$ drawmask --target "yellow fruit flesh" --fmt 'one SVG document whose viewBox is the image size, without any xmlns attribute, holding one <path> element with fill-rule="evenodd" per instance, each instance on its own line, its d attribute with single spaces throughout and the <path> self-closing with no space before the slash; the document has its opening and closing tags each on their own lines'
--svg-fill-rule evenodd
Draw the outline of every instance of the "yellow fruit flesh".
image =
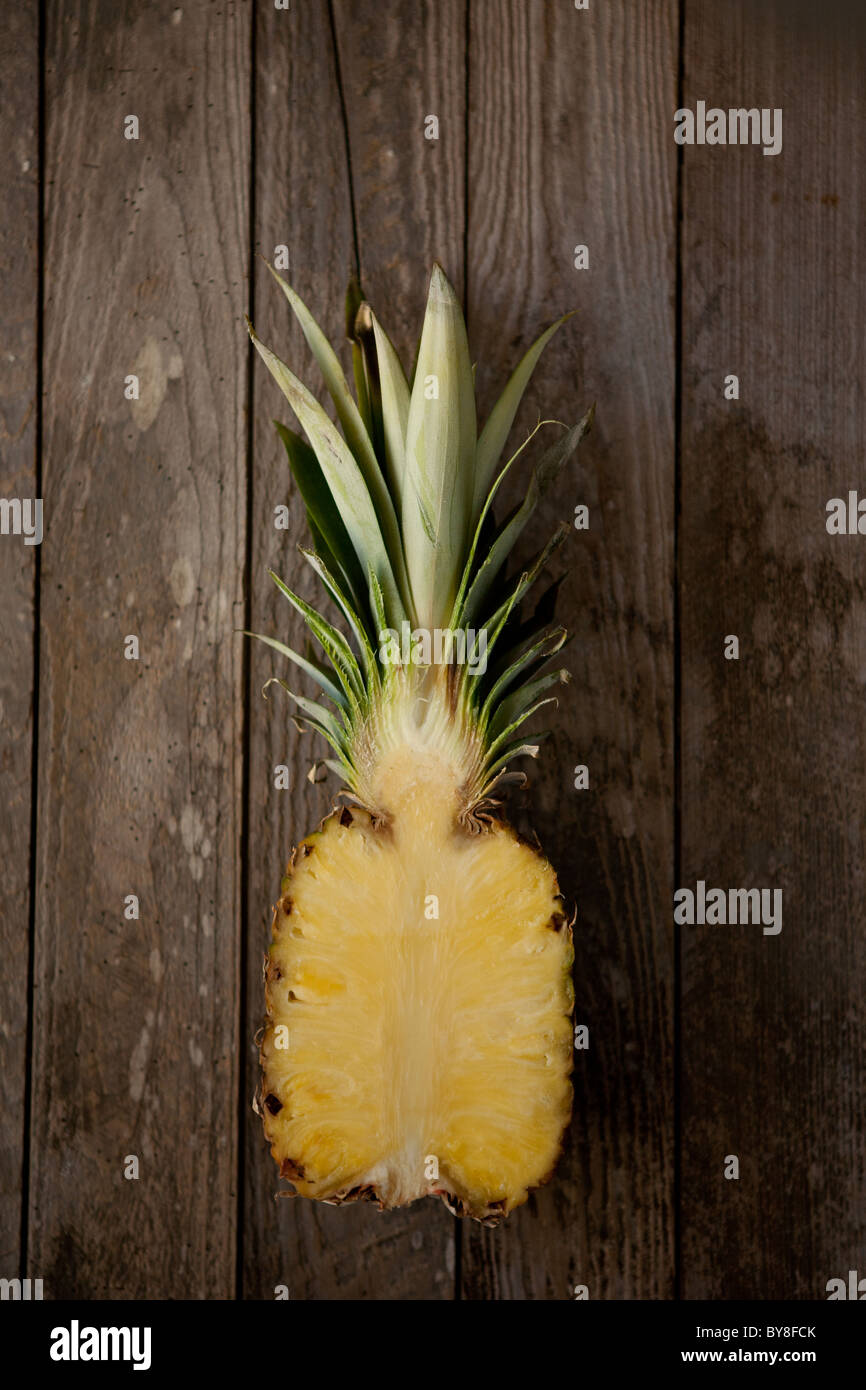
<svg viewBox="0 0 866 1390">
<path fill-rule="evenodd" d="M 473 835 L 457 825 L 458 800 L 452 770 L 434 755 L 395 749 L 378 771 L 378 800 L 391 811 L 388 826 L 378 829 L 363 810 L 334 816 L 302 845 L 276 913 L 268 967 L 268 1021 L 263 1043 L 265 1129 L 275 1158 L 301 1195 L 337 1201 L 362 1189 L 390 1208 L 432 1193 L 449 1194 L 459 1208 L 477 1216 L 509 1211 L 552 1172 L 571 1104 L 571 938 L 551 865 L 502 824 Z"/>
</svg>

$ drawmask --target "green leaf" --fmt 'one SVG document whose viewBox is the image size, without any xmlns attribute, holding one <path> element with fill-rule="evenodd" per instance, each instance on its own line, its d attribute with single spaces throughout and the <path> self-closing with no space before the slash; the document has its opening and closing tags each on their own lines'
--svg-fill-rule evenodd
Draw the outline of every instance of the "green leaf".
<svg viewBox="0 0 866 1390">
<path fill-rule="evenodd" d="M 317 548 L 323 553 L 328 553 L 335 563 L 333 567 L 342 573 L 356 603 L 360 603 L 365 591 L 364 576 L 355 551 L 315 453 L 300 436 L 276 420 L 275 426 L 285 448 L 292 473 L 307 511 L 308 522 Z"/>
<path fill-rule="evenodd" d="M 359 306 L 354 324 L 353 361 L 360 363 L 369 416 L 368 430 L 379 466 L 384 472 L 387 483 L 387 471 L 385 455 L 381 381 L 373 327 L 372 314 L 369 304 L 362 302 Z M 392 503 L 394 498 L 389 486 Z M 395 508 L 395 519 L 398 514 Z"/>
<path fill-rule="evenodd" d="M 317 574 L 346 618 L 358 644 L 367 672 L 369 681 L 374 685 L 378 680 L 378 668 L 368 634 L 361 619 L 321 556 L 303 547 L 299 547 L 301 553 Z"/>
<path fill-rule="evenodd" d="M 538 701 L 520 714 L 512 723 L 505 727 L 491 744 L 488 751 L 489 758 L 500 752 L 505 745 L 509 735 L 513 734 L 525 721 L 541 707 L 553 703 L 557 703 L 555 697 L 548 697 Z"/>
<path fill-rule="evenodd" d="M 299 323 L 306 340 L 317 361 L 327 388 L 333 400 L 346 442 L 359 467 L 374 507 L 404 603 L 408 597 L 408 585 L 396 512 L 377 458 L 371 435 L 351 394 L 338 358 L 328 340 L 303 302 L 293 289 L 270 265 L 271 273 L 283 291 Z"/>
<path fill-rule="evenodd" d="M 375 437 L 374 415 L 370 392 L 368 385 L 363 349 L 359 342 L 353 341 L 351 345 L 353 372 L 359 411 L 363 423 L 372 441 Z"/>
<path fill-rule="evenodd" d="M 402 514 L 406 438 L 410 401 L 410 388 L 393 344 L 373 314 L 372 323 L 380 380 L 383 442 L 388 483 L 398 514 Z"/>
<path fill-rule="evenodd" d="M 540 499 L 573 453 L 581 439 L 591 426 L 594 409 L 592 406 L 578 424 L 568 431 L 546 451 L 532 473 L 525 499 L 501 528 L 471 586 L 459 620 L 466 625 L 472 625 L 498 574 L 536 508 Z"/>
<path fill-rule="evenodd" d="M 498 770 L 517 757 L 524 756 L 537 757 L 540 742 L 549 735 L 551 731 L 547 730 L 533 735 L 534 743 L 526 743 L 519 736 L 501 748 L 497 757 L 489 763 L 485 765 L 484 772 L 485 779 L 488 779 L 482 792 L 482 796 L 489 785 L 489 781 Z"/>
<path fill-rule="evenodd" d="M 349 703 L 345 695 L 316 664 L 308 660 L 283 643 L 274 638 L 247 630 L 243 630 L 245 635 L 255 638 L 285 656 L 314 679 L 329 697 L 342 709 L 349 710 Z"/>
<path fill-rule="evenodd" d="M 559 627 L 536 638 L 532 637 L 511 650 L 504 659 L 501 672 L 496 678 L 486 698 L 481 721 L 485 725 L 502 700 L 506 692 L 520 675 L 529 668 L 539 666 L 563 648 L 569 638 L 565 628 Z"/>
<path fill-rule="evenodd" d="M 370 396 L 367 384 L 362 346 L 356 332 L 356 320 L 359 308 L 363 302 L 363 294 L 357 278 L 353 275 L 349 282 L 345 302 L 346 336 L 351 345 L 353 370 L 359 413 L 368 434 L 375 444 Z"/>
<path fill-rule="evenodd" d="M 513 611 L 533 584 L 550 557 L 569 535 L 569 526 L 562 522 L 556 532 L 514 583 L 506 599 L 483 626 L 487 631 L 487 647 L 488 659 L 495 643 Z"/>
<path fill-rule="evenodd" d="M 571 317 L 570 313 L 563 316 L 541 334 L 524 356 L 510 378 L 502 394 L 493 408 L 479 438 L 476 452 L 473 512 L 473 521 L 480 515 L 497 463 L 500 457 L 525 390 L 540 356 L 550 339 L 562 324 Z"/>
<path fill-rule="evenodd" d="M 294 701 L 307 717 L 325 736 L 338 753 L 345 755 L 349 752 L 345 729 L 341 728 L 333 714 L 324 706 L 318 703 L 307 699 L 289 690 Z"/>
<path fill-rule="evenodd" d="M 547 629 L 554 625 L 557 598 L 566 574 L 561 573 L 555 577 L 548 578 L 539 587 L 531 613 L 518 620 L 519 612 L 513 615 L 508 627 L 508 644 L 491 667 L 494 679 L 500 675 L 505 666 L 523 649 L 525 644 L 540 638 Z M 497 584 L 497 592 L 505 586 Z"/>
<path fill-rule="evenodd" d="M 360 464 L 372 496 L 375 492 L 367 475 L 367 467 L 378 470 L 371 440 L 349 388 L 340 362 L 329 341 L 304 303 L 284 278 L 272 266 L 267 267 L 282 290 L 292 309 L 320 369 L 344 432 L 346 442 Z"/>
<path fill-rule="evenodd" d="M 314 702 L 308 701 L 294 693 L 286 682 L 278 677 L 271 677 L 266 683 L 262 691 L 264 695 L 271 684 L 277 684 L 303 711 L 306 707 L 305 717 L 301 719 L 293 717 L 293 721 L 300 730 L 305 724 L 324 737 L 340 758 L 342 769 L 352 777 L 355 771 L 343 732 L 328 710 Z"/>
<path fill-rule="evenodd" d="M 554 423 L 540 420 L 503 467 L 490 490 L 475 526 L 472 542 L 463 569 L 461 581 L 454 604 L 450 621 L 450 627 L 465 625 L 462 615 L 466 591 L 475 568 L 476 558 L 487 541 L 492 523 L 492 506 L 496 493 L 511 467 L 544 423 Z M 491 538 L 489 545 L 494 544 Z"/>
<path fill-rule="evenodd" d="M 371 571 L 370 580 L 370 585 L 373 598 L 376 626 L 377 659 L 381 661 L 380 653 L 384 634 L 389 627 L 380 590 L 375 576 Z M 390 663 L 385 662 L 383 672 L 384 680 L 387 687 L 393 672 Z"/>
<path fill-rule="evenodd" d="M 304 618 L 337 672 L 347 694 L 356 699 L 362 704 L 366 703 L 366 691 L 357 661 L 345 637 L 302 599 L 291 591 L 275 573 L 269 570 L 269 574 L 280 591 Z"/>
<path fill-rule="evenodd" d="M 550 700 L 537 701 L 537 697 L 556 684 L 566 684 L 572 679 L 567 669 L 561 668 L 526 682 L 502 701 L 490 724 L 491 750 L 495 748 L 497 739 L 506 732 L 517 728 L 530 713 Z"/>
<path fill-rule="evenodd" d="M 471 520 L 476 421 L 472 376 L 465 325 L 460 305 L 441 267 L 433 267 L 406 427 L 406 461 L 402 499 L 403 536 L 412 597 L 418 624 L 430 630 L 447 626 L 457 591 Z"/>
<path fill-rule="evenodd" d="M 282 361 L 258 339 L 250 323 L 249 332 L 257 350 L 288 400 L 309 439 L 364 572 L 372 565 L 377 575 L 390 612 L 396 615 L 398 624 L 406 613 L 373 503 L 364 478 L 353 454 L 322 407 Z"/>
</svg>

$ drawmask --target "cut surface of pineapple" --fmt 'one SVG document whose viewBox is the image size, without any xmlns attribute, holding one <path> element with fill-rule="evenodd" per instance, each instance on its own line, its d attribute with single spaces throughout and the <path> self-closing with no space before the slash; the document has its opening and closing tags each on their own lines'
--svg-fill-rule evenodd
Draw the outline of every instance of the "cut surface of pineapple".
<svg viewBox="0 0 866 1390">
<path fill-rule="evenodd" d="M 262 1050 L 265 1127 L 275 1160 L 300 1194 L 333 1202 L 363 1195 L 391 1208 L 436 1193 L 461 1212 L 481 1218 L 509 1212 L 552 1173 L 571 1108 L 571 940 L 553 870 L 538 851 L 496 821 L 473 833 L 458 822 L 459 795 L 447 763 L 417 749 L 395 749 L 379 773 L 379 797 L 390 816 L 377 822 L 361 808 L 336 812 L 300 846 L 276 911 L 267 971 L 268 1022 Z"/>
</svg>

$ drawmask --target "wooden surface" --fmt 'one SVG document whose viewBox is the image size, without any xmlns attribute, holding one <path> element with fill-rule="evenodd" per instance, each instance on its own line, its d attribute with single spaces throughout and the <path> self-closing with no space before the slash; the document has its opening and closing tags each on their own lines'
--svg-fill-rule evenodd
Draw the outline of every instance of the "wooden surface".
<svg viewBox="0 0 866 1390">
<path fill-rule="evenodd" d="M 538 3 L 473 5 L 469 138 L 469 333 L 481 344 L 478 384 L 483 418 L 515 357 L 541 327 L 569 308 L 577 310 L 546 351 L 519 423 L 530 429 L 540 414 L 573 422 L 597 399 L 596 425 L 525 539 L 530 554 L 580 502 L 590 506 L 590 529 L 573 534 L 564 550 L 561 613 L 575 640 L 564 655 L 575 679 L 559 703 L 553 737 L 532 769 L 528 815 L 578 912 L 575 928 L 575 1020 L 589 1027 L 589 1049 L 575 1052 L 574 1113 L 567 1152 L 554 1183 L 500 1229 L 464 1228 L 464 1297 L 565 1298 L 581 1283 L 593 1298 L 667 1298 L 673 1288 L 673 959 L 671 922 L 673 802 L 672 651 L 675 205 L 676 147 L 660 137 L 676 93 L 676 13 L 673 5 L 647 7 L 637 29 L 626 7 L 605 7 L 592 16 Z M 590 790 L 573 790 L 575 764 L 589 766 Z M 589 270 L 574 269 L 574 246 L 589 249 Z M 575 69 L 597 73 L 595 83 L 574 82 Z"/>
<path fill-rule="evenodd" d="M 0 981 L 0 1277 L 13 1275 L 19 1267 L 24 1188 L 26 1183 L 25 1132 L 27 1121 L 29 978 L 32 760 L 38 547 L 25 545 L 22 536 L 0 536 L 0 757 L 3 792 L 0 825 L 0 948 L 3 964 Z M 7 56 L 0 94 L 0 128 L 4 133 L 0 163 L 0 312 L 4 329 L 0 362 L 0 498 L 37 498 L 39 279 L 39 63 L 38 16 L 35 6 L 5 7 L 0 15 L 0 52 Z"/>
<path fill-rule="evenodd" d="M 186 7 L 175 25 L 170 4 L 141 7 L 106 3 L 49 7 L 46 49 L 45 407 L 43 481 L 48 528 L 42 549 L 38 839 L 28 1263 L 53 1296 L 220 1298 L 233 1292 L 235 1267 L 242 698 L 240 649 L 228 632 L 241 623 L 246 484 L 245 349 L 240 314 L 246 291 L 249 165 L 249 25 L 241 9 L 211 25 L 206 6 Z M 125 140 L 122 122 L 129 112 L 140 116 L 140 140 Z M 123 919 L 127 894 L 140 898 L 140 920 Z M 140 399 L 123 396 L 128 372 L 140 376 Z M 139 636 L 140 661 L 124 659 L 124 639 Z M 124 1177 L 129 1155 L 139 1158 L 139 1178 Z"/>
<path fill-rule="evenodd" d="M 862 1261 L 864 1230 L 863 833 L 866 612 L 860 537 L 827 536 L 824 504 L 858 486 L 866 442 L 860 244 L 864 222 L 864 23 L 853 6 L 663 0 L 641 8 L 620 0 L 579 12 L 566 0 L 315 0 L 280 11 L 267 1 L 56 4 L 25 0 L 4 18 L 3 154 L 0 496 L 44 495 L 44 545 L 0 536 L 2 754 L 0 1276 L 43 1277 L 46 1297 L 271 1298 L 280 1284 L 296 1299 L 568 1299 L 583 1284 L 592 1299 L 810 1298 Z M 261 689 L 281 662 L 234 631 L 247 625 L 299 645 L 302 627 L 266 577 L 270 566 L 308 597 L 316 586 L 296 550 L 305 526 L 270 417 L 286 415 L 281 396 L 247 351 L 243 312 L 318 392 L 316 367 L 262 263 L 287 245 L 291 280 L 336 342 L 343 337 L 343 290 L 353 267 L 404 355 L 410 358 L 435 257 L 464 293 L 482 417 L 521 350 L 558 313 L 578 311 L 549 347 L 517 427 L 544 415 L 572 421 L 596 399 L 596 427 L 525 539 L 527 553 L 585 502 L 591 529 L 572 533 L 558 569 L 573 679 L 514 819 L 536 830 L 579 913 L 575 931 L 576 1020 L 589 1026 L 590 1048 L 575 1054 L 575 1119 L 555 1180 L 496 1231 L 457 1222 L 436 1202 L 392 1213 L 273 1200 L 278 1181 L 252 1108 L 270 911 L 291 846 L 327 812 L 332 788 L 304 780 L 318 748 Z M 673 111 L 697 103 L 784 107 L 784 153 L 675 145 Z M 784 928 L 673 926 L 672 891 L 696 882 L 784 889 Z M 287 763 L 294 791 L 275 790 L 274 765 Z M 723 659 L 726 634 L 740 635 L 740 662 Z M 274 507 L 289 501 L 290 530 L 274 529 Z M 723 399 L 726 374 L 739 374 L 740 400 Z M 589 765 L 590 790 L 572 788 L 578 763 Z M 139 636 L 140 661 L 123 659 L 127 635 Z M 139 116 L 140 139 L 123 139 L 126 115 Z M 140 400 L 124 398 L 126 375 L 140 377 Z M 140 919 L 124 919 L 126 895 L 140 897 Z"/>
<path fill-rule="evenodd" d="M 758 926 L 683 927 L 682 1279 L 685 1297 L 821 1298 L 828 1280 L 862 1266 L 866 1219 L 864 1127 L 866 928 L 864 860 L 866 589 L 862 536 L 827 535 L 825 503 L 863 484 L 866 431 L 862 242 L 866 215 L 866 12 L 862 7 L 732 3 L 722 27 L 713 0 L 688 0 L 684 106 L 706 95 L 719 105 L 783 107 L 784 152 L 764 158 L 757 149 L 687 150 L 684 164 L 682 498 L 682 884 L 779 887 L 783 893 L 783 931 L 766 937 Z M 740 400 L 725 401 L 722 386 L 727 373 L 740 376 Z M 722 657 L 725 634 L 740 636 L 739 662 Z M 740 1180 L 724 1180 L 725 1155 L 739 1156 Z"/>
</svg>

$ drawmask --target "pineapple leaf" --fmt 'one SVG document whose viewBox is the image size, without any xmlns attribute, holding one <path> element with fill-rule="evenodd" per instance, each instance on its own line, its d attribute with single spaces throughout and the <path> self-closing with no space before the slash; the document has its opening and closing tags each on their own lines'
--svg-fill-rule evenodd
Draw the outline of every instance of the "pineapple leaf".
<svg viewBox="0 0 866 1390">
<path fill-rule="evenodd" d="M 494 581 L 545 492 L 576 448 L 581 439 L 591 426 L 593 406 L 576 426 L 568 431 L 546 451 L 532 473 L 524 502 L 515 511 L 502 527 L 495 539 L 471 586 L 461 613 L 460 623 L 471 626 Z"/>
<path fill-rule="evenodd" d="M 483 626 L 488 631 L 487 644 L 488 659 L 496 641 L 515 608 L 535 581 L 549 558 L 568 536 L 569 528 L 566 523 L 561 523 L 556 532 L 514 583 L 508 597 Z"/>
<path fill-rule="evenodd" d="M 488 758 L 493 758 L 503 747 L 507 739 L 528 719 L 542 706 L 558 703 L 555 697 L 547 697 L 536 702 L 519 714 L 490 744 L 487 751 Z"/>
<path fill-rule="evenodd" d="M 544 423 L 558 423 L 554 421 L 539 421 L 523 441 L 501 470 L 489 492 L 475 527 L 473 538 L 463 570 L 460 586 L 455 601 L 450 625 L 454 627 L 466 624 L 463 614 L 466 591 L 476 563 L 476 554 L 483 552 L 489 531 L 493 527 L 492 506 L 499 487 L 513 464 L 534 437 Z M 493 544 L 492 538 L 488 544 Z"/>
<path fill-rule="evenodd" d="M 382 394 L 381 380 L 370 306 L 364 301 L 359 305 L 353 329 L 353 355 L 357 354 L 355 360 L 359 361 L 363 376 L 363 387 L 368 405 L 369 424 L 368 430 L 380 468 L 384 468 L 389 494 L 393 504 L 394 498 L 388 478 L 385 457 Z"/>
<path fill-rule="evenodd" d="M 374 608 L 377 632 L 377 647 L 380 651 L 383 634 L 388 627 L 381 590 L 375 575 L 370 571 L 370 585 Z M 390 665 L 386 664 L 385 669 L 386 682 L 391 670 Z"/>
<path fill-rule="evenodd" d="M 544 738 L 549 737 L 550 731 L 546 730 L 533 735 L 534 743 L 527 743 L 519 736 L 504 746 L 499 752 L 499 756 L 485 765 L 484 774 L 485 778 L 489 779 L 516 757 L 524 756 L 537 757 L 539 745 Z M 491 782 L 487 781 L 480 795 L 484 795 Z"/>
<path fill-rule="evenodd" d="M 244 635 L 253 637 L 285 656 L 314 679 L 333 702 L 345 710 L 349 710 L 349 703 L 345 695 L 331 680 L 329 676 L 314 663 L 303 657 L 286 645 L 276 639 L 244 629 Z"/>
<path fill-rule="evenodd" d="M 348 745 L 346 739 L 346 729 L 341 727 L 332 713 L 325 706 L 301 696 L 286 687 L 287 691 L 298 706 L 306 716 L 308 720 L 323 732 L 337 752 L 344 756 L 348 755 Z"/>
<path fill-rule="evenodd" d="M 466 331 L 460 304 L 441 267 L 433 267 L 406 427 L 406 461 L 402 503 L 403 536 L 413 603 L 419 624 L 429 629 L 447 626 L 457 590 L 471 519 L 476 422 L 474 392 Z"/>
<path fill-rule="evenodd" d="M 285 395 L 308 436 L 362 567 L 372 565 L 382 586 L 389 612 L 395 615 L 398 625 L 406 613 L 374 505 L 357 461 L 323 408 L 283 362 L 260 341 L 250 323 L 249 332 L 257 350 Z"/>
<path fill-rule="evenodd" d="M 333 568 L 341 572 L 356 604 L 364 592 L 363 574 L 349 536 L 315 453 L 301 437 L 278 421 L 273 421 L 286 451 L 291 470 L 307 512 L 308 523 L 317 549 L 335 562 Z"/>
<path fill-rule="evenodd" d="M 353 372 L 359 413 L 370 438 L 374 438 L 374 420 L 373 407 L 367 381 L 363 350 L 360 343 L 354 340 L 351 344 Z"/>
<path fill-rule="evenodd" d="M 284 278 L 269 265 L 268 269 L 282 290 L 292 309 L 320 369 L 329 393 L 333 401 L 348 445 L 362 467 L 371 495 L 375 497 L 375 491 L 370 482 L 365 465 L 375 464 L 371 441 L 360 412 L 352 396 L 341 365 L 332 346 L 305 304 Z"/>
<path fill-rule="evenodd" d="M 270 685 L 277 684 L 301 708 L 307 706 L 311 712 L 301 719 L 292 718 L 301 733 L 305 724 L 323 736 L 340 757 L 343 769 L 351 775 L 355 771 L 349 751 L 342 732 L 330 712 L 322 707 L 295 694 L 284 680 L 278 677 L 271 677 L 265 684 L 261 693 L 267 698 L 266 692 Z M 323 721 L 313 715 L 315 709 L 329 718 Z"/>
<path fill-rule="evenodd" d="M 410 400 L 410 388 L 396 351 L 375 316 L 371 314 L 380 381 L 384 455 L 389 488 L 398 512 L 402 513 L 406 439 Z"/>
<path fill-rule="evenodd" d="M 571 317 L 570 313 L 563 316 L 542 333 L 521 360 L 491 412 L 479 437 L 476 451 L 473 514 L 473 521 L 480 515 L 496 465 L 500 457 L 524 392 L 544 348 L 562 324 Z"/>
<path fill-rule="evenodd" d="M 348 590 L 349 586 L 340 566 L 314 521 L 308 518 L 310 532 L 313 544 L 313 548 L 323 559 L 331 572 L 336 574 L 341 578 Z"/>
<path fill-rule="evenodd" d="M 504 695 L 520 674 L 529 668 L 541 665 L 560 650 L 567 642 L 567 631 L 561 627 L 549 632 L 536 639 L 532 638 L 513 649 L 505 656 L 503 670 L 497 676 L 486 699 L 482 715 L 482 722 L 486 724 Z"/>
<path fill-rule="evenodd" d="M 525 649 L 526 644 L 540 638 L 545 631 L 555 625 L 556 599 L 566 576 L 563 572 L 543 584 L 533 606 L 532 612 L 524 618 L 519 618 L 519 610 L 512 615 L 508 625 L 508 646 L 498 656 L 490 668 L 494 680 L 516 656 Z"/>
<path fill-rule="evenodd" d="M 273 571 L 268 572 L 280 591 L 304 618 L 334 667 L 347 694 L 351 693 L 363 707 L 366 702 L 366 694 L 360 670 L 355 657 L 345 637 L 302 599 L 291 591 Z"/>
<path fill-rule="evenodd" d="M 535 704 L 536 697 L 556 684 L 567 684 L 571 679 L 571 675 L 564 667 L 531 680 L 519 687 L 503 700 L 489 726 L 489 732 L 491 739 L 491 749 L 496 746 L 496 741 L 503 732 L 517 728 L 522 721 L 541 704 L 548 703 L 545 699 Z"/>
<path fill-rule="evenodd" d="M 303 547 L 299 547 L 301 553 L 317 574 L 346 618 L 358 644 L 370 682 L 374 684 L 378 682 L 378 670 L 368 634 L 361 619 L 320 555 Z"/>
<path fill-rule="evenodd" d="M 408 588 L 397 516 L 376 453 L 370 433 L 352 396 L 338 358 L 327 338 L 301 299 L 279 273 L 269 266 L 272 275 L 280 286 L 298 321 L 309 347 L 314 355 L 334 404 L 349 449 L 363 477 L 377 516 L 402 597 L 406 601 Z M 372 423 L 372 404 L 367 393 L 366 404 Z M 370 384 L 368 377 L 366 384 L 368 393 Z"/>
<path fill-rule="evenodd" d="M 357 278 L 353 275 L 350 280 L 347 289 L 345 305 L 346 335 L 351 345 L 353 370 L 359 412 L 368 434 L 373 438 L 373 428 L 372 411 L 365 372 L 363 350 L 355 331 L 356 317 L 363 300 L 363 293 Z"/>
</svg>

